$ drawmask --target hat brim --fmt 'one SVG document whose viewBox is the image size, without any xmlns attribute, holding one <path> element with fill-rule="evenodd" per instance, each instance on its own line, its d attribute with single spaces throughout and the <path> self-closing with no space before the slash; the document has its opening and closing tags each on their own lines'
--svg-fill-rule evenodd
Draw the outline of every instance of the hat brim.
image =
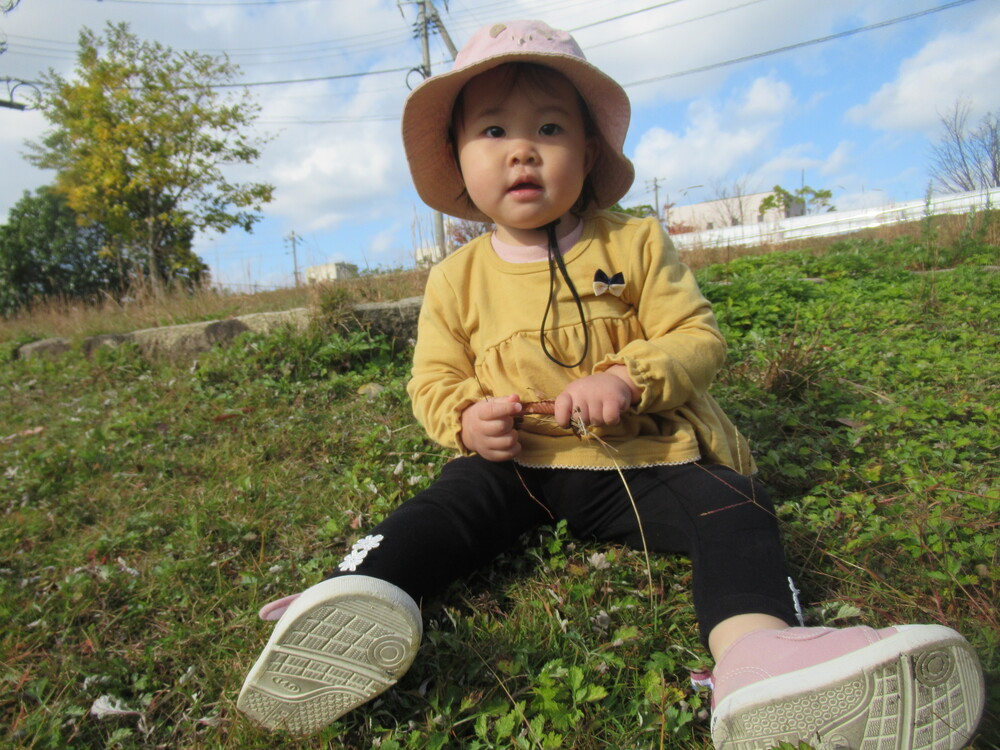
<svg viewBox="0 0 1000 750">
<path fill-rule="evenodd" d="M 404 108 L 402 122 L 403 141 L 414 184 L 422 200 L 430 207 L 452 216 L 478 221 L 492 221 L 470 203 L 464 192 L 464 184 L 456 162 L 449 134 L 454 103 L 461 89 L 474 77 L 506 63 L 533 63 L 549 67 L 561 73 L 574 85 L 586 104 L 600 134 L 600 141 L 590 176 L 598 208 L 609 208 L 627 193 L 634 179 L 634 167 L 622 151 L 630 117 L 630 105 L 627 95 L 617 82 L 586 61 L 565 55 L 528 52 L 521 54 L 509 52 L 479 60 L 465 67 L 427 79 L 410 93 Z"/>
</svg>

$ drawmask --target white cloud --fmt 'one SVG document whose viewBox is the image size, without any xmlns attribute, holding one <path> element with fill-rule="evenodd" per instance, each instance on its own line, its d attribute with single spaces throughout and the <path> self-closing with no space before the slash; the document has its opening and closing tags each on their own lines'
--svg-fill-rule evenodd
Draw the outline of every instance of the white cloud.
<svg viewBox="0 0 1000 750">
<path fill-rule="evenodd" d="M 756 79 L 747 92 L 738 112 L 740 117 L 756 119 L 782 116 L 795 103 L 790 88 L 785 82 L 775 80 L 771 77 L 762 77 Z"/>
<path fill-rule="evenodd" d="M 385 198 L 409 183 L 401 146 L 398 121 L 375 121 L 349 124 L 333 122 L 317 125 L 289 124 L 266 149 L 268 169 L 266 179 L 276 184 L 275 201 L 266 208 L 267 214 L 308 231 L 334 227 L 349 218 L 363 218 L 396 208 Z M 305 84 L 289 88 L 281 98 L 266 103 L 261 115 L 262 121 L 282 122 L 334 120 L 355 117 L 367 118 L 380 113 L 399 112 L 403 93 L 385 86 L 375 78 L 346 93 L 341 82 Z"/>
<path fill-rule="evenodd" d="M 997 86 L 1000 74 L 1000 10 L 991 17 L 981 20 L 972 28 L 964 31 L 943 33 L 901 64 L 896 79 L 883 85 L 865 104 L 852 108 L 847 115 L 849 121 L 873 126 L 885 130 L 916 130 L 930 133 L 938 129 L 941 116 L 960 98 L 971 103 L 974 117 L 1000 106 L 1000 90 Z"/>
<path fill-rule="evenodd" d="M 330 227 L 353 211 L 376 202 L 392 187 L 392 179 L 401 157 L 385 146 L 387 139 L 383 134 L 358 132 L 339 127 L 343 134 L 328 134 L 317 142 L 310 142 L 288 150 L 270 173 L 276 187 L 276 198 L 267 211 L 273 216 L 282 216 L 308 230 Z"/>
<path fill-rule="evenodd" d="M 644 176 L 668 176 L 671 184 L 678 185 L 718 183 L 732 175 L 755 172 L 764 155 L 772 151 L 784 118 L 795 108 L 796 102 L 788 85 L 771 77 L 762 77 L 753 81 L 747 89 L 737 93 L 728 101 L 718 104 L 705 100 L 697 100 L 689 106 L 683 132 L 677 133 L 654 126 L 641 135 L 633 157 L 639 173 L 635 186 L 641 190 Z"/>
<path fill-rule="evenodd" d="M 756 171 L 768 185 L 779 184 L 785 181 L 787 175 L 792 174 L 796 175 L 796 183 L 800 182 L 798 176 L 805 172 L 823 169 L 824 160 L 816 156 L 816 146 L 812 143 L 804 142 L 787 146 L 783 148 L 760 165 Z"/>
<path fill-rule="evenodd" d="M 836 3 L 812 3 L 804 14 L 799 0 L 771 0 L 736 4 L 729 0 L 700 0 L 696 3 L 671 4 L 616 21 L 613 26 L 596 25 L 574 34 L 590 60 L 628 88 L 634 105 L 643 106 L 658 102 L 703 96 L 725 84 L 733 72 L 746 68 L 742 65 L 713 67 L 721 63 L 757 54 L 828 34 L 866 6 L 878 3 L 873 0 L 840 0 Z M 704 66 L 713 66 L 707 71 L 648 82 L 652 79 L 698 69 Z M 797 53 L 799 60 L 812 60 L 819 52 L 804 50 Z M 642 85 L 629 86 L 639 81 L 648 81 Z"/>
<path fill-rule="evenodd" d="M 848 168 L 854 158 L 853 152 L 854 148 L 854 144 L 846 141 L 841 141 L 819 167 L 822 174 L 829 176 L 837 174 Z"/>
</svg>

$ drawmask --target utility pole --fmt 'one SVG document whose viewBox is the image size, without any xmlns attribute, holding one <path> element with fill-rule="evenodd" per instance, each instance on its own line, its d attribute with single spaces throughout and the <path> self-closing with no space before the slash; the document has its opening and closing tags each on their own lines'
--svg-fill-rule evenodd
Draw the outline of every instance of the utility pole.
<svg viewBox="0 0 1000 750">
<path fill-rule="evenodd" d="M 669 231 L 671 225 L 670 220 L 669 212 L 676 204 L 670 202 L 669 193 L 665 193 L 665 209 L 662 223 L 666 224 L 665 228 Z M 702 184 L 697 185 L 692 185 L 684 188 L 679 191 L 683 197 L 686 197 L 688 192 L 693 189 L 704 187 Z M 652 180 L 656 194 L 656 199 L 658 202 L 658 180 L 661 178 L 654 178 Z"/>
<path fill-rule="evenodd" d="M 457 57 L 458 51 L 433 4 L 433 0 L 422 0 L 427 8 L 428 19 L 430 23 L 437 31 L 448 49 L 453 60 Z M 447 10 L 447 1 L 445 5 Z"/>
<path fill-rule="evenodd" d="M 654 192 L 654 211 L 658 221 L 662 226 L 664 219 L 659 202 L 658 191 L 660 178 L 654 178 L 646 183 L 651 182 Z"/>
<path fill-rule="evenodd" d="M 429 15 L 427 11 L 427 0 L 421 0 L 418 9 L 418 23 L 421 37 L 422 53 L 422 67 L 425 79 L 431 76 L 431 70 L 428 27 L 429 23 Z"/>
<path fill-rule="evenodd" d="M 297 260 L 297 241 L 298 237 L 293 229 L 288 238 L 291 243 L 293 259 L 294 277 L 294 283 L 296 288 L 299 288 L 300 284 Z"/>
<path fill-rule="evenodd" d="M 418 11 L 417 32 L 420 36 L 422 49 L 422 65 L 419 70 L 425 79 L 431 77 L 431 67 L 429 38 L 432 30 L 437 30 L 449 51 L 453 60 L 457 55 L 458 51 L 443 24 L 437 12 L 432 0 L 416 0 Z M 443 214 L 438 211 L 434 211 L 433 216 L 435 236 L 435 242 L 437 246 L 437 261 L 442 260 L 446 254 Z"/>
</svg>

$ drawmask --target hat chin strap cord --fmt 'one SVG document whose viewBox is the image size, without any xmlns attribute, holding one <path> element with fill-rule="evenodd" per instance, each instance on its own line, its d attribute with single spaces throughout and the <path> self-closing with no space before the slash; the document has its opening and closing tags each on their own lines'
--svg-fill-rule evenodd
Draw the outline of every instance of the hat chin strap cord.
<svg viewBox="0 0 1000 750">
<path fill-rule="evenodd" d="M 550 275 L 550 286 L 549 295 L 539 334 L 541 346 L 548 359 L 560 366 L 566 368 L 574 368 L 583 363 L 589 351 L 589 329 L 583 307 L 582 301 L 568 273 L 559 248 L 556 233 L 558 219 L 541 228 L 546 232 L 548 243 L 548 255 Z M 563 362 L 550 352 L 546 339 L 545 330 L 548 316 L 555 298 L 556 272 L 557 267 L 572 294 L 577 307 L 584 332 L 584 345 L 583 352 L 578 360 L 574 363 Z"/>
</svg>

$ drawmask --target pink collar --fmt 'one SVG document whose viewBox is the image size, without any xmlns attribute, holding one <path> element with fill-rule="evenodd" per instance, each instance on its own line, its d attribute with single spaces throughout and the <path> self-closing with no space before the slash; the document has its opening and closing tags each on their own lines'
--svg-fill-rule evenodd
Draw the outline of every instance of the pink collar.
<svg viewBox="0 0 1000 750">
<path fill-rule="evenodd" d="M 494 250 L 503 261 L 514 263 L 523 263 L 543 261 L 548 260 L 548 247 L 544 244 L 527 246 L 510 244 L 500 241 L 494 231 L 491 235 L 491 243 Z M 560 253 L 564 254 L 576 244 L 582 235 L 584 222 L 580 219 L 575 228 L 568 234 L 558 241 Z"/>
</svg>

